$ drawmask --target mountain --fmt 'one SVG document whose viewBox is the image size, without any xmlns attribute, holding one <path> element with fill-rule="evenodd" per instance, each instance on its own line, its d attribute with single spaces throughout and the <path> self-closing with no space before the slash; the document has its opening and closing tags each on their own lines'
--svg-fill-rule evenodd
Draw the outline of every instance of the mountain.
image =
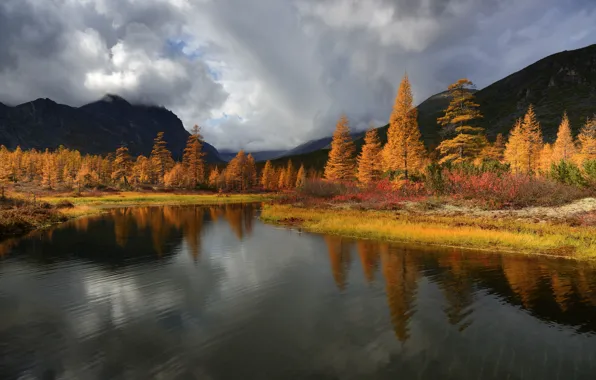
<svg viewBox="0 0 596 380">
<path fill-rule="evenodd" d="M 48 99 L 40 99 L 12 107 L 0 105 L 0 144 L 12 149 L 19 145 L 24 149 L 54 149 L 61 145 L 90 154 L 104 154 L 115 151 L 122 144 L 127 145 L 133 155 L 143 154 L 149 155 L 157 132 L 162 131 L 173 156 L 179 158 L 182 154 L 189 132 L 185 130 L 181 121 L 175 114 L 163 107 L 143 105 L 133 105 L 117 95 L 107 95 L 100 100 L 78 108 L 60 104 Z M 215 148 L 205 142 L 203 147 L 208 162 L 223 162 Z"/>
<path fill-rule="evenodd" d="M 583 125 L 588 117 L 593 116 L 596 112 L 596 44 L 581 49 L 561 52 L 547 57 L 505 78 L 494 83 L 479 91 L 476 96 L 478 102 L 484 115 L 483 125 L 487 130 L 489 137 L 494 137 L 498 133 L 507 134 L 517 118 L 521 117 L 525 112 L 529 104 L 533 104 L 545 137 L 546 141 L 554 141 L 563 112 L 567 111 L 573 129 L 576 133 Z"/>
<path fill-rule="evenodd" d="M 550 142 L 554 141 L 563 112 L 567 111 L 574 133 L 579 131 L 587 118 L 596 114 L 596 44 L 585 48 L 553 54 L 478 91 L 474 90 L 476 99 L 484 116 L 479 124 L 485 128 L 489 139 L 494 139 L 499 132 L 507 136 L 517 118 L 522 117 L 530 104 L 533 104 L 546 141 Z M 436 121 L 442 115 L 450 100 L 448 92 L 444 91 L 430 97 L 418 105 L 418 122 L 425 145 L 431 150 L 441 142 L 440 128 Z M 298 166 L 302 163 L 308 167 L 322 168 L 326 160 L 331 137 L 310 141 L 291 150 L 275 163 L 281 165 L 290 158 Z M 381 141 L 386 142 L 388 124 L 378 129 Z M 363 133 L 355 133 L 355 140 L 357 147 L 361 147 Z"/>
<path fill-rule="evenodd" d="M 272 150 L 268 151 L 262 151 L 246 152 L 251 154 L 254 158 L 256 162 L 260 162 L 275 159 L 285 154 L 287 152 L 284 150 Z M 219 151 L 219 155 L 224 161 L 228 162 L 237 155 L 238 152 L 234 151 Z"/>
</svg>

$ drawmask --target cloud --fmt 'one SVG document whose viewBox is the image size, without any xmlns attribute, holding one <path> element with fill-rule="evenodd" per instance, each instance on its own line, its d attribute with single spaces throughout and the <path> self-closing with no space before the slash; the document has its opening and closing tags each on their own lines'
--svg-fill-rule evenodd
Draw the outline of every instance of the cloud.
<svg viewBox="0 0 596 380">
<path fill-rule="evenodd" d="M 585 46 L 596 41 L 596 3 L 588 0 L 528 0 L 523 2 L 511 0 L 254 0 L 66 0 L 59 2 L 41 0 L 4 0 L 0 8 L 0 102 L 14 104 L 45 96 L 75 106 L 101 97 L 106 92 L 118 93 L 133 102 L 156 103 L 172 109 L 189 128 L 196 123 L 203 125 L 205 138 L 219 148 L 251 150 L 289 148 L 309 139 L 329 135 L 340 113 L 346 112 L 355 129 L 363 129 L 372 121 L 381 124 L 387 120 L 397 85 L 404 72 L 408 71 L 418 103 L 464 75 L 483 87 L 549 54 Z"/>
</svg>

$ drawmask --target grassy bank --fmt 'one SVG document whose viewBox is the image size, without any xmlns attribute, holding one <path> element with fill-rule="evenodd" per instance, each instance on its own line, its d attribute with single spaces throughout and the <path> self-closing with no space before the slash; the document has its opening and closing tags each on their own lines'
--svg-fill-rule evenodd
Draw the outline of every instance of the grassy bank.
<svg viewBox="0 0 596 380">
<path fill-rule="evenodd" d="M 7 198 L 0 200 L 0 236 L 21 234 L 37 228 L 44 227 L 67 220 L 69 217 L 61 213 L 56 206 L 53 206 L 46 203 L 36 203 L 30 202 L 20 199 L 11 199 Z"/>
<path fill-rule="evenodd" d="M 388 211 L 368 211 L 315 208 L 304 208 L 287 205 L 267 205 L 260 216 L 265 222 L 299 226 L 307 231 L 335 234 L 359 238 L 370 238 L 412 243 L 443 245 L 525 253 L 530 254 L 546 254 L 581 259 L 596 259 L 596 228 L 584 226 L 575 227 L 567 224 L 548 221 L 537 223 L 510 218 L 492 218 L 411 214 L 399 214 Z"/>
<path fill-rule="evenodd" d="M 67 201 L 76 206 L 88 206 L 89 208 L 100 207 L 151 205 L 174 205 L 197 204 L 217 204 L 266 201 L 274 198 L 269 194 L 229 194 L 225 195 L 209 194 L 199 194 L 155 193 L 130 192 L 124 192 L 112 194 L 104 194 L 95 196 L 54 195 L 42 197 L 39 200 L 52 204 L 57 204 L 61 202 Z"/>
<path fill-rule="evenodd" d="M 61 194 L 38 197 L 34 203 L 23 194 L 13 194 L 8 198 L 0 202 L 0 237 L 4 236 L 21 234 L 32 230 L 45 227 L 74 218 L 99 214 L 110 208 L 117 207 L 156 205 L 201 205 L 268 201 L 274 197 L 269 194 L 231 194 L 222 196 L 215 194 L 194 194 L 124 192 L 84 196 L 76 196 Z"/>
</svg>

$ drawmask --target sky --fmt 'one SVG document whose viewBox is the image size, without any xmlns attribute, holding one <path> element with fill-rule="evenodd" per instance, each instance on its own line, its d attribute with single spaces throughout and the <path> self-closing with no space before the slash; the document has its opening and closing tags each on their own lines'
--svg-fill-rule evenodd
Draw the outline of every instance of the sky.
<svg viewBox="0 0 596 380">
<path fill-rule="evenodd" d="M 371 123 L 380 127 L 388 120 L 397 87 L 404 72 L 409 74 L 417 104 L 459 78 L 468 76 L 480 89 L 552 53 L 579 48 L 596 43 L 596 1 L 592 0 L 0 0 L 0 103 L 15 105 L 39 98 L 49 98 L 60 103 L 79 106 L 98 99 L 107 93 L 118 94 L 133 103 L 163 105 L 177 114 L 187 129 L 198 123 L 206 140 L 218 148 L 227 150 L 246 149 L 250 151 L 291 148 L 311 139 L 330 135 L 341 112 L 348 116 L 353 130 L 365 130 Z"/>
</svg>

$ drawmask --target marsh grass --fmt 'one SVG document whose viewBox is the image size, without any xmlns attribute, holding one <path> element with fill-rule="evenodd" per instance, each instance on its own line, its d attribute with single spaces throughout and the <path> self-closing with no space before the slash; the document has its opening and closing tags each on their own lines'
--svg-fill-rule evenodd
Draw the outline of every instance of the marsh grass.
<svg viewBox="0 0 596 380">
<path fill-rule="evenodd" d="M 398 214 L 386 211 L 369 211 L 301 208 L 284 205 L 265 205 L 261 215 L 262 221 L 284 225 L 290 219 L 295 226 L 299 220 L 299 225 L 307 231 L 336 234 L 358 238 L 370 238 L 412 243 L 455 246 L 532 254 L 540 254 L 583 259 L 596 259 L 596 227 L 573 226 L 551 222 L 536 223 L 508 218 L 497 219 L 477 217 Z"/>
<path fill-rule="evenodd" d="M 0 236 L 13 235 L 24 233 L 34 229 L 43 227 L 60 222 L 64 221 L 68 218 L 59 212 L 54 206 L 44 202 L 32 202 L 20 199 L 5 198 L 0 200 Z"/>
<path fill-rule="evenodd" d="M 149 205 L 187 205 L 196 204 L 201 205 L 269 201 L 275 197 L 270 194 L 265 195 L 257 194 L 231 194 L 227 195 L 207 194 L 196 194 L 124 192 L 120 193 L 95 193 L 90 196 L 80 195 L 47 195 L 35 199 L 31 195 L 23 193 L 12 193 L 10 197 L 0 201 L 0 236 L 21 234 L 35 229 L 44 227 L 78 217 L 98 215 L 113 207 L 119 207 Z"/>
<path fill-rule="evenodd" d="M 273 198 L 270 194 L 265 195 L 255 194 L 231 194 L 227 195 L 207 194 L 191 194 L 159 193 L 124 192 L 120 193 L 88 196 L 79 196 L 75 195 L 65 196 L 48 196 L 40 199 L 53 205 L 63 201 L 67 201 L 77 206 L 87 205 L 88 206 L 111 206 L 115 205 L 120 206 L 149 205 L 153 204 L 158 205 L 204 204 L 214 204 L 267 201 Z"/>
</svg>

